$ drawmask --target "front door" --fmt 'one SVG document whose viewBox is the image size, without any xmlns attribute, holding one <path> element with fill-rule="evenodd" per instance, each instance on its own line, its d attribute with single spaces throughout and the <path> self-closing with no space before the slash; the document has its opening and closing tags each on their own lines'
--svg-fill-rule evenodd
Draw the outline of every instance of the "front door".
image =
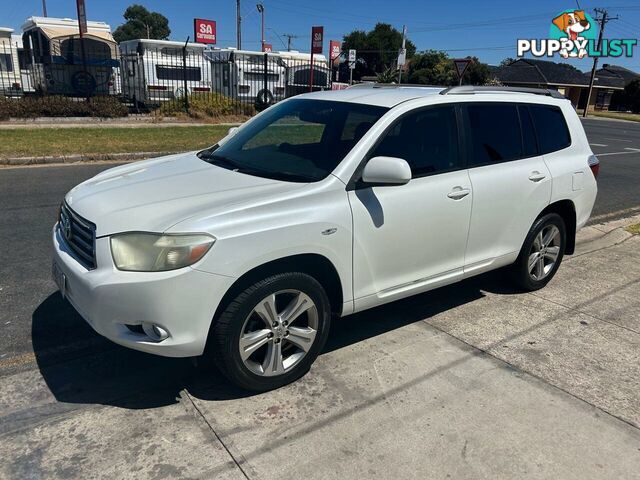
<svg viewBox="0 0 640 480">
<path fill-rule="evenodd" d="M 461 276 L 472 204 L 471 184 L 460 153 L 456 107 L 452 105 L 425 108 L 405 114 L 386 132 L 381 140 L 367 157 L 389 156 L 402 158 L 408 162 L 412 170 L 412 178 L 407 184 L 399 186 L 369 186 L 357 181 L 355 189 L 348 192 L 353 215 L 354 243 L 354 290 L 356 311 L 399 298 L 449 282 Z"/>
</svg>

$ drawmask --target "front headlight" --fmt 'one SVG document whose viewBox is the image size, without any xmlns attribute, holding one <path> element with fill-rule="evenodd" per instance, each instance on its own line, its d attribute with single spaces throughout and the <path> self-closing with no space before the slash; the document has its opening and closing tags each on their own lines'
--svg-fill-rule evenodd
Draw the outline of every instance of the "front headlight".
<svg viewBox="0 0 640 480">
<path fill-rule="evenodd" d="M 136 232 L 113 235 L 110 239 L 111 249 L 114 262 L 118 270 L 145 272 L 168 271 L 192 265 L 203 257 L 215 242 L 215 238 L 205 234 L 161 234 Z"/>
</svg>

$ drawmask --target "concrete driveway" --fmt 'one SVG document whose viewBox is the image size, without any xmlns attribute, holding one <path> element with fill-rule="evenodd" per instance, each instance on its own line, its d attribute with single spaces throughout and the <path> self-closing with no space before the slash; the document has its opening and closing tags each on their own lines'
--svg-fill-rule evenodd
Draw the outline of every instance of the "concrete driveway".
<svg viewBox="0 0 640 480">
<path fill-rule="evenodd" d="M 24 368 L 0 379 L 0 472 L 2 478 L 337 478 L 563 478 L 640 478 L 640 237 L 634 236 L 617 245 L 567 259 L 549 287 L 534 294 L 516 294 L 499 271 L 335 322 L 328 346 L 306 378 L 279 390 L 251 397 L 231 387 L 215 370 L 183 360 L 163 359 L 122 349 L 91 333 L 54 292 L 33 312 L 33 345 L 38 369 Z M 50 343 L 51 334 L 58 328 L 76 332 L 99 354 L 78 356 L 72 344 L 60 349 Z"/>
</svg>

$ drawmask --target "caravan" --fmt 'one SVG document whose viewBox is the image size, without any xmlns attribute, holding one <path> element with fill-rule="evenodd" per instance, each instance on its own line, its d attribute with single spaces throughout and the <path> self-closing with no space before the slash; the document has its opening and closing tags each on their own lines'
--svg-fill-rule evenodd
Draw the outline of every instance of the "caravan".
<svg viewBox="0 0 640 480">
<path fill-rule="evenodd" d="M 276 54 L 281 60 L 286 69 L 287 75 L 286 82 L 287 88 L 286 97 L 308 92 L 311 81 L 311 54 L 294 51 L 285 51 Z M 331 70 L 326 57 L 321 54 L 313 54 L 313 90 L 323 90 L 331 88 Z"/>
<path fill-rule="evenodd" d="M 120 43 L 122 92 L 125 100 L 139 106 L 156 106 L 165 101 L 183 97 L 185 93 L 185 83 L 187 94 L 198 92 L 211 92 L 212 88 L 210 65 L 203 58 L 204 45 L 195 43 L 189 43 L 185 46 L 184 42 L 147 39 L 136 39 Z"/>
<path fill-rule="evenodd" d="M 110 26 L 102 22 L 87 22 L 88 30 L 81 43 L 77 21 L 72 19 L 61 19 L 46 17 L 29 17 L 23 26 L 23 41 L 27 63 L 26 67 L 30 73 L 36 93 L 75 96 L 115 94 L 114 75 L 119 63 L 117 59 L 117 45 L 112 36 Z"/>
<path fill-rule="evenodd" d="M 23 92 L 18 55 L 17 47 L 12 40 L 14 36 L 12 35 L 13 29 L 10 28 L 0 27 L 0 95 L 10 97 L 14 97 L 21 96 Z"/>
<path fill-rule="evenodd" d="M 205 50 L 205 56 L 211 63 L 214 90 L 226 96 L 239 99 L 240 101 L 253 103 L 259 109 L 264 108 L 284 98 L 286 91 L 286 70 L 279 55 L 254 51 L 238 50 L 234 48 Z"/>
</svg>

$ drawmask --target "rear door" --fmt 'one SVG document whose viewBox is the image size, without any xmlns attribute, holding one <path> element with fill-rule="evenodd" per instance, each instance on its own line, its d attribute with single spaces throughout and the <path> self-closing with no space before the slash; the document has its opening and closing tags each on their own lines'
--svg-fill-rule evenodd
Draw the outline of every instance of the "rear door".
<svg viewBox="0 0 640 480">
<path fill-rule="evenodd" d="M 527 105 L 505 102 L 472 102 L 464 105 L 465 128 L 467 143 L 469 174 L 473 192 L 473 203 L 468 242 L 465 257 L 465 275 L 510 263 L 515 259 L 532 224 L 541 211 L 549 204 L 551 196 L 551 176 L 543 157 L 539 152 L 531 116 Z"/>
</svg>

